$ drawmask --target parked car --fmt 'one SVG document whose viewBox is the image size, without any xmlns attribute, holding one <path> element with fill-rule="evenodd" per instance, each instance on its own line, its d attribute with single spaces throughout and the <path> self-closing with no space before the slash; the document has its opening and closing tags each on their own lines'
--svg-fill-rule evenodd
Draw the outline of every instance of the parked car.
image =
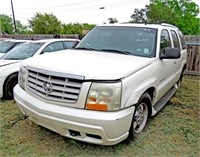
<svg viewBox="0 0 200 157">
<path fill-rule="evenodd" d="M 86 142 L 103 145 L 113 145 L 118 143 L 129 137 L 136 138 L 146 127 L 149 119 L 160 111 L 174 94 L 180 85 L 186 65 L 187 54 L 182 33 L 177 27 L 167 24 L 110 24 L 97 26 L 86 35 L 77 46 L 75 50 L 64 51 L 48 55 L 49 54 L 31 58 L 22 62 L 19 75 L 19 83 L 14 89 L 14 98 L 21 110 L 26 115 L 37 124 L 47 128 L 67 137 Z"/>
<path fill-rule="evenodd" d="M 6 53 L 0 60 L 0 98 L 4 97 L 6 99 L 12 99 L 13 97 L 13 88 L 17 83 L 18 72 L 20 67 L 20 62 L 25 59 L 30 58 L 30 57 L 46 53 L 49 53 L 61 50 L 69 49 L 74 47 L 75 46 L 76 46 L 79 41 L 78 39 L 47 39 L 43 40 L 31 41 L 32 42 L 22 44 Z"/>
<path fill-rule="evenodd" d="M 21 44 L 30 41 L 28 40 L 24 40 L 10 39 L 5 39 L 1 41 L 0 42 L 0 57 L 1 59 L 3 55 L 5 55 L 8 51 L 17 46 Z"/>
</svg>

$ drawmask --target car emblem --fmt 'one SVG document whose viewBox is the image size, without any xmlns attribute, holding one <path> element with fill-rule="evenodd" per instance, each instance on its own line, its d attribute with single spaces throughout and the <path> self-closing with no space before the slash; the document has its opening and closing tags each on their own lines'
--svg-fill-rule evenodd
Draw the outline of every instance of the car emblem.
<svg viewBox="0 0 200 157">
<path fill-rule="evenodd" d="M 52 84 L 48 82 L 44 82 L 43 87 L 44 91 L 48 93 L 50 93 L 52 90 Z"/>
</svg>

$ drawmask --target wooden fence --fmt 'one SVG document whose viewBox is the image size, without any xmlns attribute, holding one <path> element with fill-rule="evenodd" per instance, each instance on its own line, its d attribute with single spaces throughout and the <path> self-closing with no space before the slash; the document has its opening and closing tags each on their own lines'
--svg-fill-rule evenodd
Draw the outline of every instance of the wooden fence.
<svg viewBox="0 0 200 157">
<path fill-rule="evenodd" d="M 185 36 L 186 46 L 187 44 L 187 50 L 188 56 L 187 61 L 186 74 L 196 75 L 200 76 L 200 35 L 194 35 L 196 36 L 192 35 L 194 36 L 190 35 L 186 35 L 188 36 Z"/>
</svg>

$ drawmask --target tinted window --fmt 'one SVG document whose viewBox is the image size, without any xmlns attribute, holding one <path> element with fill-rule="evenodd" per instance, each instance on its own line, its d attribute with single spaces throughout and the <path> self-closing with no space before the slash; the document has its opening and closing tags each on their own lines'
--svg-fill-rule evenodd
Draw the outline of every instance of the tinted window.
<svg viewBox="0 0 200 157">
<path fill-rule="evenodd" d="M 11 49 L 11 48 L 15 46 L 15 43 L 13 42 L 7 41 L 4 41 L 0 42 L 0 53 L 5 53 Z"/>
<path fill-rule="evenodd" d="M 114 26 L 110 27 L 102 26 L 104 27 L 100 26 L 94 29 L 87 34 L 82 40 L 76 48 L 86 48 L 96 50 L 100 52 L 116 53 L 112 50 L 127 52 L 132 55 L 142 56 L 147 57 L 154 57 L 155 55 L 155 51 L 156 39 L 157 31 L 156 29 L 148 28 L 125 27 L 120 27 Z"/>
<path fill-rule="evenodd" d="M 183 36 L 182 32 L 178 31 L 178 34 L 181 41 L 182 49 L 186 49 L 186 43 L 185 45 L 184 34 Z"/>
<path fill-rule="evenodd" d="M 162 30 L 161 33 L 161 37 L 160 46 L 161 52 L 164 48 L 171 47 L 171 42 L 169 34 L 167 30 Z"/>
<path fill-rule="evenodd" d="M 11 50 L 2 57 L 4 59 L 12 59 L 16 60 L 19 59 L 19 60 L 28 58 L 33 56 L 39 49 L 44 43 L 24 43 L 26 44 L 22 44 Z"/>
<path fill-rule="evenodd" d="M 69 49 L 73 48 L 75 44 L 74 41 L 64 41 L 64 43 L 65 47 Z"/>
<path fill-rule="evenodd" d="M 62 42 L 56 42 L 49 44 L 43 51 L 44 53 L 48 52 L 52 52 L 62 50 L 64 49 L 63 46 Z"/>
<path fill-rule="evenodd" d="M 180 45 L 179 42 L 178 37 L 175 31 L 172 30 L 170 31 L 171 33 L 174 45 L 174 47 L 180 49 Z"/>
</svg>

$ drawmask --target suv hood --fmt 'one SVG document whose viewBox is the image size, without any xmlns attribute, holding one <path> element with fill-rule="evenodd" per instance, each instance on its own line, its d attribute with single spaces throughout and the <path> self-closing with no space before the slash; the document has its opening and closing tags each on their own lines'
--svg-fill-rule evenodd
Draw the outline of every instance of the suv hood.
<svg viewBox="0 0 200 157">
<path fill-rule="evenodd" d="M 95 80 L 115 80 L 120 79 L 140 70 L 151 64 L 154 58 L 150 58 L 140 57 L 135 56 L 104 52 L 93 51 L 79 50 L 66 50 L 50 54 L 45 54 L 27 59 L 22 62 L 23 65 L 42 69 L 46 71 L 52 71 L 71 74 L 84 76 L 86 80 L 90 79 Z"/>
</svg>

